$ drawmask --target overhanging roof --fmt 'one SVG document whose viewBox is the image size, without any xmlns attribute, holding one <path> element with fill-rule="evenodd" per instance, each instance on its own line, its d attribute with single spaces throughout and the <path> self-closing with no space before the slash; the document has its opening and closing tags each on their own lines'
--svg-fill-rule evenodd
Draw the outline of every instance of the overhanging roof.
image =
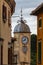
<svg viewBox="0 0 43 65">
<path fill-rule="evenodd" d="M 32 11 L 30 15 L 38 15 L 38 14 L 43 12 L 43 3 L 41 3 L 36 9 Z"/>
</svg>

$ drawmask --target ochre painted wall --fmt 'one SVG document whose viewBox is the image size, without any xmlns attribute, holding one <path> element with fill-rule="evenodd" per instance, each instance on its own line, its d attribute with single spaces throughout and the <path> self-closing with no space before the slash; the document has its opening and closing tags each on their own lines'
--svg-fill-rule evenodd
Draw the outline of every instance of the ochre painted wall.
<svg viewBox="0 0 43 65">
<path fill-rule="evenodd" d="M 36 65 L 43 65 L 43 13 L 41 13 L 37 15 L 37 50 L 38 48 L 38 41 L 40 38 L 42 42 L 41 47 L 41 64 L 36 63 L 38 64 Z M 42 27 L 40 29 L 38 26 L 38 22 L 41 17 L 42 21 Z M 38 61 L 38 49 L 37 51 L 37 63 Z"/>
</svg>

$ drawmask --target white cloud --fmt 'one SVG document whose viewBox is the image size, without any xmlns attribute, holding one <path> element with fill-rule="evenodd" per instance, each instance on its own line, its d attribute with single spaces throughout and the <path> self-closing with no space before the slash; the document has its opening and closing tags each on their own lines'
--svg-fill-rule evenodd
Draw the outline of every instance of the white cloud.
<svg viewBox="0 0 43 65">
<path fill-rule="evenodd" d="M 43 3 L 43 0 L 16 0 L 16 3 L 18 4 L 16 4 L 18 8 L 22 7 L 26 8 L 31 7 L 35 7 L 41 3 L 42 1 Z"/>
<path fill-rule="evenodd" d="M 33 16 L 31 16 L 29 15 L 31 11 L 35 8 L 42 2 L 43 2 L 43 0 L 14 0 L 16 1 L 16 5 L 15 14 L 14 12 L 13 16 L 17 15 L 20 16 L 20 11 L 22 6 L 23 10 L 23 16 L 26 21 L 27 19 L 27 24 L 28 24 L 31 30 L 31 32 L 37 34 L 37 18 Z M 20 18 L 16 17 L 18 18 L 12 18 L 12 33 L 14 30 L 14 28 L 17 24 L 17 20 Z"/>
</svg>

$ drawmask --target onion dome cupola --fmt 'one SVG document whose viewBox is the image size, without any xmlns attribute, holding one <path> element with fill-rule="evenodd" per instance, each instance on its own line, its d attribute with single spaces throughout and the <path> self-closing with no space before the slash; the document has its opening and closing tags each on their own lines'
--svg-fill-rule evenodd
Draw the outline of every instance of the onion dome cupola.
<svg viewBox="0 0 43 65">
<path fill-rule="evenodd" d="M 19 21 L 20 23 L 17 24 L 14 29 L 14 33 L 30 33 L 30 29 L 28 25 L 26 23 L 25 25 L 25 20 L 23 20 L 22 13 L 22 8 L 21 10 L 21 17 Z"/>
</svg>

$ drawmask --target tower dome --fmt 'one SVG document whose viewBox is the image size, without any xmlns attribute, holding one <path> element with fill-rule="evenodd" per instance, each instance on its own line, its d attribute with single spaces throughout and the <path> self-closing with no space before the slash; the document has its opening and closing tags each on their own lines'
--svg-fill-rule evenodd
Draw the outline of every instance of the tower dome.
<svg viewBox="0 0 43 65">
<path fill-rule="evenodd" d="M 26 23 L 25 25 L 25 20 L 23 20 L 22 13 L 22 9 L 21 12 L 21 18 L 19 22 L 21 22 L 17 24 L 14 29 L 14 33 L 21 33 L 19 32 L 24 33 L 22 32 L 28 33 L 26 32 L 30 33 L 30 29 L 28 25 Z"/>
<path fill-rule="evenodd" d="M 14 31 L 14 33 L 23 32 L 29 32 L 30 34 L 30 29 L 28 25 L 24 23 L 19 23 L 19 24 L 15 26 Z"/>
</svg>

